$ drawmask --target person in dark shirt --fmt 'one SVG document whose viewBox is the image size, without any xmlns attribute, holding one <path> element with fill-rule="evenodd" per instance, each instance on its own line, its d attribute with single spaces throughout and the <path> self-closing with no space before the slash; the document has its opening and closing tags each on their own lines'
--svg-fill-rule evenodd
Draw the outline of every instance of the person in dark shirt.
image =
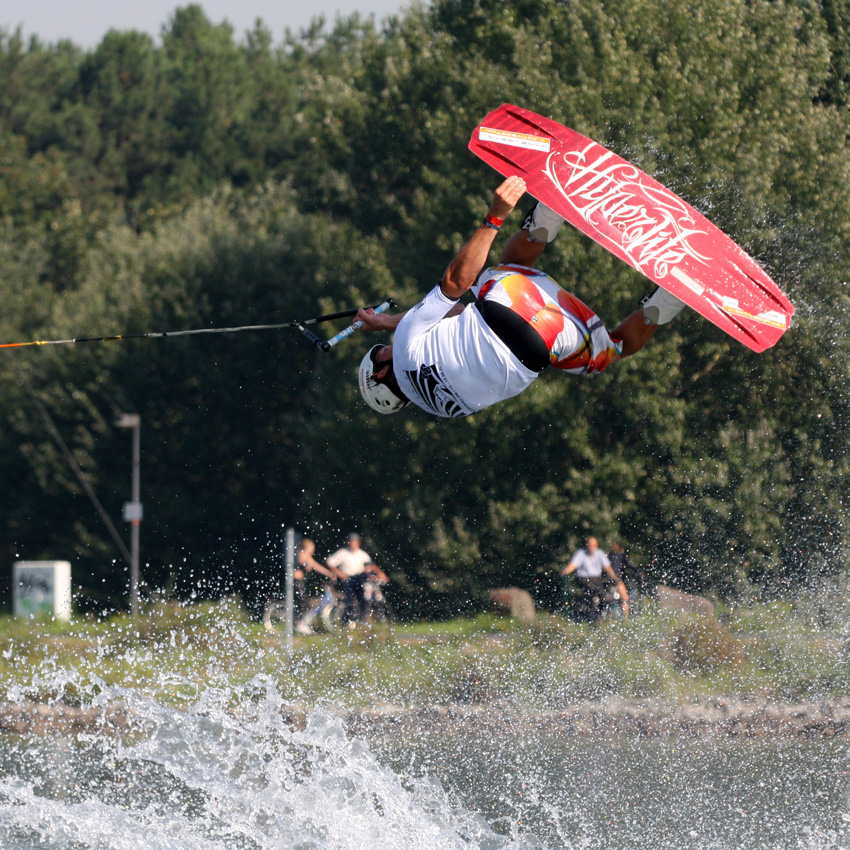
<svg viewBox="0 0 850 850">
<path fill-rule="evenodd" d="M 611 567 L 622 587 L 628 589 L 629 585 L 627 579 L 633 579 L 636 573 L 635 569 L 629 560 L 622 543 L 616 541 L 612 546 L 611 552 L 608 555 Z M 627 615 L 629 610 L 630 604 L 629 596 L 627 594 L 621 602 L 625 614 Z"/>
</svg>

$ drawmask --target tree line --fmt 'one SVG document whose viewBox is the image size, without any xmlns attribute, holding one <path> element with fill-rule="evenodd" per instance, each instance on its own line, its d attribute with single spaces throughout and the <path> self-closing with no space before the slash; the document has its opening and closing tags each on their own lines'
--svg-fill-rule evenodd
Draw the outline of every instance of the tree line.
<svg viewBox="0 0 850 850">
<path fill-rule="evenodd" d="M 260 601 L 280 578 L 282 528 L 296 526 L 328 553 L 353 529 L 392 578 L 397 606 L 410 617 L 473 609 L 489 587 L 517 584 L 548 604 L 558 596 L 557 570 L 588 534 L 623 543 L 654 580 L 731 597 L 776 593 L 844 570 L 848 530 L 848 333 L 850 2 L 712 0 L 692 5 L 643 0 L 436 0 L 379 24 L 355 16 L 275 41 L 262 23 L 243 35 L 209 20 L 197 4 L 177 9 L 157 41 L 139 32 L 109 32 L 93 50 L 0 33 L 0 336 L 4 342 L 280 322 L 375 302 L 390 294 L 405 308 L 428 290 L 480 220 L 498 177 L 465 149 L 472 128 L 495 105 L 510 101 L 552 117 L 612 148 L 694 204 L 762 263 L 796 304 L 795 324 L 776 348 L 756 356 L 688 310 L 637 356 L 587 380 L 546 374 L 519 398 L 466 419 L 440 422 L 413 411 L 378 421 L 358 399 L 356 365 L 372 339 L 355 337 L 325 355 L 292 330 L 5 350 L 0 362 L 4 404 L 0 408 L 0 576 L 18 559 L 70 558 L 80 607 L 100 612 L 124 604 L 128 571 L 39 410 L 38 400 L 115 521 L 129 495 L 129 438 L 112 424 L 118 410 L 142 417 L 142 571 L 149 587 L 184 596 L 237 592 Z M 540 265 L 612 325 L 652 288 L 647 281 L 577 233 L 563 233 Z"/>
</svg>

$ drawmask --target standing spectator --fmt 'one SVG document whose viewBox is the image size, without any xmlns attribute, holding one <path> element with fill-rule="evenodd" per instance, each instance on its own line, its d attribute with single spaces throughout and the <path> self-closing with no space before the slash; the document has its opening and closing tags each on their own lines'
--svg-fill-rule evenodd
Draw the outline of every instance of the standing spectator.
<svg viewBox="0 0 850 850">
<path fill-rule="evenodd" d="M 358 619 L 365 619 L 367 606 L 364 589 L 364 585 L 370 574 L 386 577 L 382 570 L 373 563 L 371 558 L 361 547 L 361 539 L 359 534 L 351 533 L 348 539 L 348 546 L 339 549 L 326 559 L 327 566 L 343 574 L 343 587 L 345 595 L 345 603 L 344 622 L 351 625 Z M 358 607 L 355 613 L 355 601 Z"/>
<path fill-rule="evenodd" d="M 628 586 L 625 579 L 626 575 L 633 576 L 635 572 L 634 568 L 630 562 L 624 548 L 623 544 L 619 542 L 614 542 L 608 556 L 612 569 L 618 579 L 628 591 Z M 621 608 L 623 612 L 623 616 L 627 617 L 630 612 L 630 597 L 621 595 Z"/>
<path fill-rule="evenodd" d="M 613 582 L 622 601 L 623 618 L 628 618 L 628 592 L 622 580 L 616 575 L 606 554 L 600 550 L 598 540 L 594 537 L 589 537 L 584 548 L 577 550 L 561 574 L 566 577 L 574 573 L 584 591 L 584 597 L 600 600 L 596 605 L 583 605 L 582 618 L 594 623 L 601 612 L 601 601 L 604 595 L 605 587 L 604 573 Z"/>
<path fill-rule="evenodd" d="M 314 608 L 303 613 L 294 628 L 300 634 L 313 634 L 312 622 L 333 600 L 333 582 L 342 575 L 322 564 L 315 557 L 315 545 L 312 540 L 305 538 L 301 542 L 296 558 L 297 567 L 295 572 L 296 588 L 300 582 L 302 599 L 299 611 L 303 610 L 309 600 L 321 593 L 321 600 Z"/>
<path fill-rule="evenodd" d="M 630 593 L 630 614 L 636 613 L 636 603 L 642 597 L 650 597 L 655 595 L 655 585 L 644 569 L 631 563 L 621 543 L 613 544 L 609 557 L 616 571 L 619 566 L 621 575 Z"/>
<path fill-rule="evenodd" d="M 607 554 L 611 565 L 618 578 L 622 578 L 624 574 L 624 570 L 632 568 L 624 549 L 623 543 L 615 542 L 612 546 L 611 551 Z"/>
</svg>

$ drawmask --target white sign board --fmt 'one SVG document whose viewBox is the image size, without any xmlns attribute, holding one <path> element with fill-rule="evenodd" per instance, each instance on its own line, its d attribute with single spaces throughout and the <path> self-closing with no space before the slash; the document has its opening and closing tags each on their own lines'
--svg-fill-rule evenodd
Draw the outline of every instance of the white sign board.
<svg viewBox="0 0 850 850">
<path fill-rule="evenodd" d="M 137 501 L 132 501 L 123 503 L 123 519 L 128 522 L 137 522 L 143 520 L 143 512 L 142 503 Z"/>
<path fill-rule="evenodd" d="M 18 561 L 13 564 L 13 612 L 15 616 L 37 616 L 41 614 L 49 614 L 60 620 L 69 620 L 71 616 L 71 564 L 66 561 Z"/>
</svg>

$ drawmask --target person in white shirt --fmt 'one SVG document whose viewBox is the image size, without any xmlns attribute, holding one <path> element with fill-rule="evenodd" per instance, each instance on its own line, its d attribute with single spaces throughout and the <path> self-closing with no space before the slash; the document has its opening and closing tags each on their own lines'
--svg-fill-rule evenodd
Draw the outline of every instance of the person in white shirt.
<svg viewBox="0 0 850 850">
<path fill-rule="evenodd" d="M 361 547 L 361 539 L 358 533 L 351 533 L 348 539 L 348 546 L 338 550 L 326 559 L 326 565 L 339 572 L 343 577 L 343 587 L 345 595 L 345 607 L 344 618 L 345 624 L 353 624 L 357 619 L 365 620 L 367 604 L 364 588 L 366 581 L 372 576 L 387 582 L 387 575 L 373 562 L 371 557 Z"/>
<path fill-rule="evenodd" d="M 619 595 L 622 613 L 625 619 L 629 616 L 628 591 L 621 577 L 615 572 L 607 555 L 599 547 L 597 537 L 588 537 L 585 548 L 576 551 L 572 557 L 570 562 L 562 571 L 562 576 L 569 576 L 574 572 L 586 591 L 594 592 L 600 590 L 604 584 L 603 573 L 607 576 Z"/>
<path fill-rule="evenodd" d="M 360 363 L 359 384 L 362 397 L 373 410 L 386 414 L 398 412 L 412 402 L 427 412 L 442 417 L 462 417 L 519 394 L 548 366 L 578 375 L 602 371 L 616 359 L 632 355 L 644 347 L 660 325 L 671 321 L 685 304 L 660 287 L 610 333 L 592 310 L 534 266 L 546 244 L 552 241 L 565 220 L 543 204 L 537 204 L 503 250 L 500 266 L 485 268 L 496 234 L 527 188 L 524 179 L 512 175 L 497 188 L 487 216 L 445 271 L 442 281 L 410 310 L 392 315 L 362 308 L 356 316 L 366 331 L 396 331 L 392 345 L 374 345 Z M 457 300 L 470 289 L 476 298 L 472 309 L 465 309 Z"/>
</svg>

